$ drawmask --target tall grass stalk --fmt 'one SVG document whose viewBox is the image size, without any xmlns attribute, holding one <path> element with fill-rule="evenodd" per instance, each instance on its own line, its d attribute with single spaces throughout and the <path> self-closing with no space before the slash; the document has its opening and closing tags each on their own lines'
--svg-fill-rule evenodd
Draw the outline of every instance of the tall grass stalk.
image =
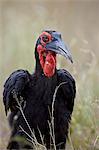
<svg viewBox="0 0 99 150">
<path fill-rule="evenodd" d="M 59 84 L 55 89 L 54 95 L 53 95 L 52 108 L 52 114 L 51 118 L 52 132 L 52 138 L 54 146 L 54 149 L 56 150 L 55 140 L 55 136 L 54 125 L 54 108 L 56 97 L 58 90 L 59 89 L 61 85 L 66 84 L 68 82 L 63 82 Z"/>
<path fill-rule="evenodd" d="M 38 146 L 40 146 L 44 148 L 45 149 L 46 149 L 45 146 L 41 145 L 43 144 L 38 143 L 38 142 L 35 135 L 30 126 L 25 116 L 22 108 L 21 103 L 20 103 L 16 93 L 14 89 L 13 92 L 13 97 L 16 101 L 18 105 L 18 107 L 27 125 L 31 133 L 31 137 L 22 127 L 23 126 L 19 126 L 22 131 L 31 139 L 31 142 L 35 148 L 36 149 L 35 145 Z M 22 101 L 24 100 L 20 97 L 20 98 Z"/>
<path fill-rule="evenodd" d="M 15 91 L 14 89 L 13 92 L 13 97 L 16 101 L 18 105 L 19 106 L 17 106 L 21 113 L 26 123 L 28 128 L 30 131 L 31 135 L 28 135 L 30 134 L 26 132 L 21 125 L 19 126 L 20 128 L 30 139 L 27 138 L 27 140 L 31 142 L 36 150 L 38 145 L 39 146 L 43 148 L 43 149 L 47 149 L 46 148 L 44 144 L 44 140 L 42 135 L 39 129 L 38 127 L 38 129 L 42 143 L 43 144 L 38 143 L 37 139 L 36 138 L 35 134 L 32 130 L 27 120 L 23 111 L 23 109 L 25 106 L 27 104 L 23 103 L 25 104 L 23 107 L 22 109 L 21 103 L 24 101 L 22 97 L 20 95 L 20 102 Z M 53 97 L 52 106 L 52 110 L 51 114 L 49 111 L 51 119 L 51 122 L 48 121 L 50 131 L 50 135 L 52 139 L 53 143 L 53 146 L 54 150 L 56 150 L 55 138 L 54 123 L 54 109 L 56 97 L 57 93 L 59 89 L 62 85 L 67 83 L 68 82 L 63 82 L 59 84 L 55 89 L 55 91 Z M 51 147 L 51 142 L 50 145 Z M 61 144 L 60 142 L 59 144 Z"/>
</svg>

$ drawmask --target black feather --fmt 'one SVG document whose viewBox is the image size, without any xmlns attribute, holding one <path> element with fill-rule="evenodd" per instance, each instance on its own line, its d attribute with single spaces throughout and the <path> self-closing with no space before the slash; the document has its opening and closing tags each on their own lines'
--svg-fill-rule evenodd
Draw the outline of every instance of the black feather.
<svg viewBox="0 0 99 150">
<path fill-rule="evenodd" d="M 41 132 L 45 137 L 44 141 L 46 142 L 47 146 L 49 146 L 49 141 L 47 141 L 47 139 L 49 135 L 49 130 L 48 119 L 50 122 L 50 117 L 48 108 L 50 108 L 50 112 L 51 111 L 53 98 L 56 86 L 63 82 L 66 82 L 66 84 L 61 85 L 57 92 L 56 97 L 54 110 L 55 124 L 56 145 L 60 143 L 61 142 L 65 143 L 66 141 L 66 137 L 68 133 L 68 129 L 71 118 L 71 115 L 73 110 L 75 94 L 75 82 L 72 76 L 65 70 L 57 70 L 55 75 L 51 78 L 48 78 L 41 74 L 39 77 L 35 74 L 31 75 L 26 71 L 22 70 L 18 70 L 11 74 L 4 86 L 4 90 L 3 97 L 6 113 L 7 113 L 8 109 L 10 108 L 12 112 L 11 115 L 10 120 L 10 124 L 12 124 L 14 117 L 18 112 L 19 111 L 16 105 L 15 99 L 13 99 L 12 94 L 12 90 L 15 89 L 17 94 L 22 96 L 26 102 L 26 107 L 24 111 L 24 113 L 28 121 L 31 128 L 34 129 L 37 138 L 40 143 L 41 141 L 39 138 L 39 133 L 37 129 L 37 127 L 39 128 Z M 13 137 L 19 134 L 19 125 L 21 125 L 24 129 L 26 131 L 30 134 L 31 134 L 22 116 L 20 116 L 16 124 L 14 124 L 13 131 L 12 133 Z M 11 147 L 11 142 L 10 145 Z"/>
<path fill-rule="evenodd" d="M 69 72 L 63 69 L 59 70 L 56 70 L 55 74 L 51 77 L 49 78 L 44 75 L 40 63 L 38 54 L 36 49 L 35 49 L 36 66 L 34 74 L 30 75 L 28 71 L 22 70 L 18 70 L 12 73 L 5 83 L 4 88 L 3 96 L 3 100 L 5 108 L 6 116 L 9 109 L 11 110 L 11 113 L 9 119 L 10 126 L 12 127 L 11 136 L 8 146 L 8 149 L 20 149 L 20 150 L 26 147 L 29 149 L 31 145 L 23 144 L 19 141 L 13 141 L 18 137 L 22 137 L 26 139 L 27 139 L 27 135 L 22 131 L 20 131 L 20 126 L 31 136 L 32 136 L 30 131 L 25 120 L 24 120 L 23 116 L 20 111 L 15 97 L 17 97 L 22 106 L 24 113 L 25 116 L 31 129 L 35 132 L 35 135 L 39 143 L 43 143 L 40 137 L 39 129 L 44 138 L 44 142 L 48 150 L 50 147 L 50 143 L 54 144 L 53 143 L 51 138 L 50 133 L 49 123 L 51 123 L 52 107 L 53 100 L 53 96 L 55 93 L 56 88 L 60 85 L 60 86 L 57 91 L 55 99 L 53 116 L 54 114 L 54 122 L 55 140 L 56 148 L 59 149 L 64 149 L 65 147 L 66 142 L 66 138 L 68 135 L 69 124 L 71 120 L 71 117 L 74 105 L 74 100 L 76 92 L 75 81 Z M 41 41 L 37 40 L 36 48 L 39 43 Z M 26 106 L 24 107 L 25 102 L 26 102 Z M 14 94 L 15 92 L 15 96 L 14 98 Z M 15 119 L 16 117 L 17 115 L 17 119 Z M 22 97 L 22 102 L 21 100 Z"/>
<path fill-rule="evenodd" d="M 3 100 L 5 107 L 5 111 L 7 116 L 7 112 L 9 109 L 10 108 L 12 112 L 14 106 L 14 108 L 17 106 L 13 105 L 15 106 L 12 105 L 16 103 L 14 99 L 13 100 L 13 95 L 12 93 L 14 89 L 16 91 L 16 95 L 18 92 L 18 95 L 21 95 L 21 93 L 23 90 L 25 86 L 29 81 L 29 73 L 26 71 L 22 70 L 18 70 L 14 72 L 10 75 L 10 76 L 6 81 L 4 85 Z"/>
</svg>

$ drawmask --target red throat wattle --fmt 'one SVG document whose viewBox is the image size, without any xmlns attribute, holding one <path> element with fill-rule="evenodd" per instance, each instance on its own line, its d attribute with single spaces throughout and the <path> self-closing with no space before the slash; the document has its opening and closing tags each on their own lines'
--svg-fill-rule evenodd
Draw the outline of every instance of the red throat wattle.
<svg viewBox="0 0 99 150">
<path fill-rule="evenodd" d="M 56 66 L 56 54 L 54 52 L 48 51 L 41 45 L 38 45 L 37 49 L 39 56 L 40 63 L 42 68 L 45 75 L 46 76 L 48 77 L 52 77 L 54 75 Z"/>
</svg>

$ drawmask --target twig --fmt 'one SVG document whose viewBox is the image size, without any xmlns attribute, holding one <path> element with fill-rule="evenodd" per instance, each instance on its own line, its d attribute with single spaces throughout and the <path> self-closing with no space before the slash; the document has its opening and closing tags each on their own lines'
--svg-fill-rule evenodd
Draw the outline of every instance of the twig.
<svg viewBox="0 0 99 150">
<path fill-rule="evenodd" d="M 17 102 L 18 105 L 22 115 L 29 129 L 31 133 L 32 134 L 33 134 L 32 130 L 24 114 L 22 109 L 21 104 L 20 104 L 16 94 L 15 90 L 13 90 L 13 96 Z"/>
<path fill-rule="evenodd" d="M 32 137 L 23 129 L 22 126 L 20 126 L 21 130 L 32 140 L 33 146 L 35 143 L 36 145 L 44 146 L 39 143 L 38 143 L 36 138 L 35 135 L 32 130 L 24 114 L 24 112 L 23 112 L 21 105 L 17 97 L 15 90 L 13 90 L 13 98 L 15 98 L 16 101 L 17 101 L 17 104 L 18 104 L 17 108 L 19 108 L 20 111 L 31 133 Z M 33 141 L 35 141 L 33 142 Z M 34 143 L 34 142 L 36 142 Z"/>
<path fill-rule="evenodd" d="M 94 142 L 93 147 L 95 149 L 96 144 L 99 139 L 99 136 L 97 136 Z"/>
<path fill-rule="evenodd" d="M 42 145 L 44 145 L 45 146 L 45 144 L 44 144 L 44 140 L 40 130 L 39 130 L 39 127 L 38 129 L 42 143 Z M 47 148 L 45 147 L 45 148 Z"/>
<path fill-rule="evenodd" d="M 19 126 L 22 131 L 33 141 L 33 138 L 23 129 L 21 125 Z M 32 141 L 32 143 L 33 143 L 33 142 Z"/>
<path fill-rule="evenodd" d="M 59 88 L 60 88 L 60 86 L 67 83 L 68 82 L 63 82 L 59 84 L 56 88 L 53 96 L 52 107 L 52 117 L 51 121 L 52 127 L 52 138 L 53 136 L 52 140 L 53 138 L 54 149 L 56 150 L 55 140 L 55 136 L 54 125 L 54 107 L 56 96 L 57 93 Z"/>
</svg>

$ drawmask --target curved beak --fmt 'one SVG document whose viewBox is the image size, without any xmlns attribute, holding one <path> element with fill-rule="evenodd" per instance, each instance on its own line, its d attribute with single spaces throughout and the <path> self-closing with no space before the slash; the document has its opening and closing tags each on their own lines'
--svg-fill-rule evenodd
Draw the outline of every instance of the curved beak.
<svg viewBox="0 0 99 150">
<path fill-rule="evenodd" d="M 62 36 L 58 34 L 56 35 L 55 36 L 51 42 L 46 45 L 46 49 L 49 50 L 50 50 L 56 53 L 56 54 L 60 54 L 71 61 L 72 64 L 73 62 L 70 50 L 65 44 L 62 40 L 61 37 Z"/>
</svg>

